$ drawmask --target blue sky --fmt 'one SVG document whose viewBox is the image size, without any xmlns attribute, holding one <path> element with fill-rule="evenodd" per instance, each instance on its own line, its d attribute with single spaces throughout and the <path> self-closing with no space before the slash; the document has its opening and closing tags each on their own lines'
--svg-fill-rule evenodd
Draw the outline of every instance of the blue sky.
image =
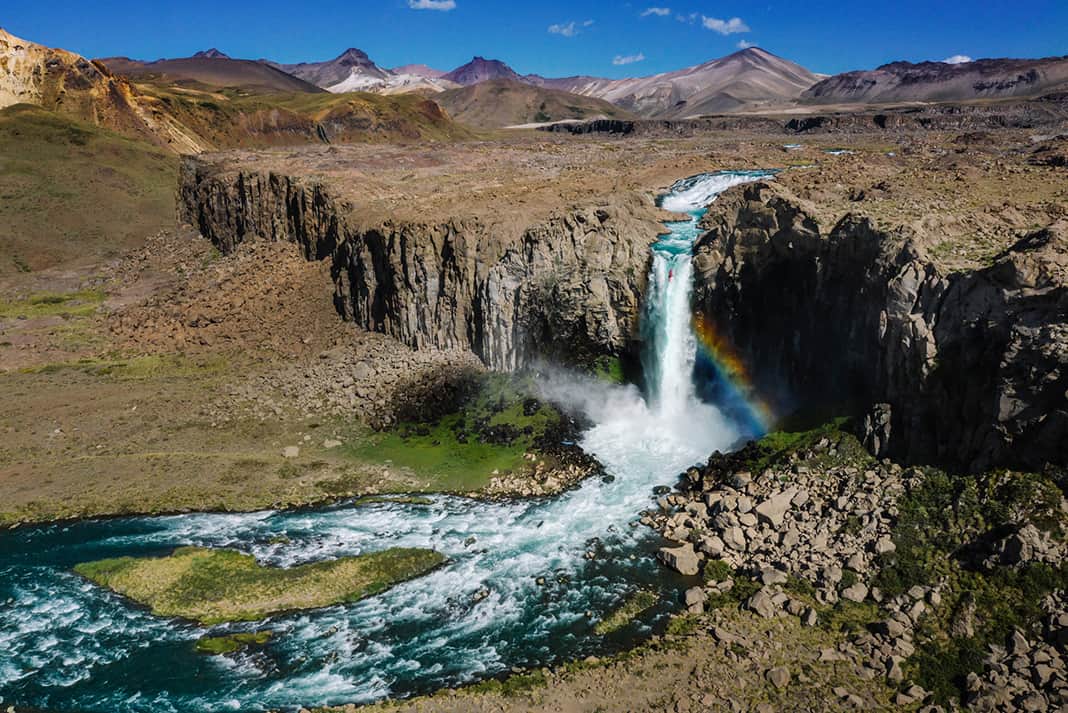
<svg viewBox="0 0 1068 713">
<path fill-rule="evenodd" d="M 184 56 L 213 45 L 234 57 L 275 59 L 284 62 L 328 59 L 351 45 L 365 50 L 382 67 L 417 62 L 449 70 L 477 55 L 502 59 L 521 72 L 557 76 L 580 74 L 615 77 L 650 74 L 704 62 L 751 43 L 823 73 L 869 68 L 894 60 L 939 60 L 956 55 L 973 57 L 1068 55 L 1068 0 L 972 1 L 913 0 L 832 2 L 822 0 L 755 2 L 654 0 L 648 3 L 551 0 L 496 2 L 488 0 L 369 0 L 298 2 L 292 0 L 152 2 L 7 0 L 0 11 L 0 26 L 27 39 L 96 57 L 118 55 L 147 59 Z"/>
</svg>

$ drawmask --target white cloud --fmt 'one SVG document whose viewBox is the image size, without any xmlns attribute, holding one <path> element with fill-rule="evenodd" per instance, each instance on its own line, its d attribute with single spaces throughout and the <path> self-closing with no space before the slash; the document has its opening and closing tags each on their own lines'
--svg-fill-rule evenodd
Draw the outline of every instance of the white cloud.
<svg viewBox="0 0 1068 713">
<path fill-rule="evenodd" d="M 742 19 L 736 17 L 731 18 L 728 20 L 724 20 L 705 16 L 701 16 L 701 23 L 704 28 L 717 32 L 723 35 L 748 32 L 751 30 Z"/>
<path fill-rule="evenodd" d="M 625 56 L 619 55 L 615 56 L 613 60 L 613 65 L 626 65 L 639 62 L 644 61 L 645 57 L 643 53 L 639 52 L 638 54 Z"/>
<path fill-rule="evenodd" d="M 649 7 L 641 13 L 641 17 L 646 17 L 652 15 L 661 16 L 661 17 L 669 15 L 671 12 L 671 8 L 661 7 Z"/>
<path fill-rule="evenodd" d="M 567 23 L 553 24 L 548 27 L 549 34 L 557 34 L 566 37 L 573 37 L 580 33 L 579 24 L 573 20 Z M 581 27 L 588 27 L 594 24 L 594 20 L 587 20 L 581 23 Z"/>
<path fill-rule="evenodd" d="M 738 49 L 745 49 L 755 47 L 756 43 L 752 42 L 742 39 L 737 44 Z"/>
<path fill-rule="evenodd" d="M 942 60 L 943 63 L 955 65 L 956 64 L 962 64 L 971 62 L 974 60 L 969 56 L 961 54 L 957 54 Z"/>
<path fill-rule="evenodd" d="M 408 0 L 408 4 L 409 8 L 419 10 L 428 10 L 449 11 L 455 9 L 456 5 L 455 0 Z"/>
</svg>

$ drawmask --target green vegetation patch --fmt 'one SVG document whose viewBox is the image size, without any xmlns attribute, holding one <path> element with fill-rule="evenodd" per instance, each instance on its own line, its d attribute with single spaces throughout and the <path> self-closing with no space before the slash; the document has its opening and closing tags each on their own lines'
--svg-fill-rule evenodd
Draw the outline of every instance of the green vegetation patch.
<svg viewBox="0 0 1068 713">
<path fill-rule="evenodd" d="M 458 396 L 456 403 L 443 414 L 413 414 L 413 418 L 387 431 L 372 434 L 346 447 L 346 454 L 361 462 L 388 462 L 397 467 L 406 468 L 432 481 L 429 489 L 468 493 L 482 488 L 495 473 L 502 475 L 519 472 L 532 466 L 523 455 L 537 450 L 540 443 L 559 440 L 558 433 L 565 422 L 555 407 L 529 396 L 531 386 L 520 377 L 494 374 L 479 377 Z"/>
<path fill-rule="evenodd" d="M 93 376 L 109 377 L 119 380 L 136 380 L 154 378 L 172 378 L 203 377 L 217 374 L 225 369 L 226 361 L 221 356 L 195 361 L 180 355 L 142 355 L 129 357 L 120 356 L 85 358 L 69 362 L 58 362 L 22 369 L 23 373 L 50 373 L 68 370 L 77 370 Z"/>
<path fill-rule="evenodd" d="M 195 648 L 198 653 L 214 655 L 222 655 L 235 653 L 251 646 L 263 646 L 272 638 L 272 632 L 268 631 L 240 633 L 217 637 L 203 637 L 196 642 Z"/>
<path fill-rule="evenodd" d="M 627 381 L 622 360 L 620 358 L 611 356 L 600 356 L 593 361 L 591 365 L 591 371 L 594 376 L 603 381 L 614 384 L 623 384 Z"/>
<path fill-rule="evenodd" d="M 547 679 L 543 670 L 538 669 L 518 674 L 510 674 L 503 678 L 488 679 L 463 689 L 463 694 L 477 695 L 494 694 L 509 697 L 525 694 L 537 689 L 545 687 L 547 683 Z"/>
<path fill-rule="evenodd" d="M 985 566 L 992 544 L 1012 533 L 1016 523 L 1028 522 L 1060 539 L 1065 535 L 1065 516 L 1060 510 L 1061 490 L 1051 478 L 1041 474 L 998 471 L 980 475 L 957 475 L 931 468 L 921 470 L 922 483 L 899 501 L 900 518 L 894 532 L 895 552 L 883 557 L 875 584 L 891 596 L 908 590 L 911 586 L 944 582 L 941 604 L 922 619 L 915 635 L 916 653 L 905 662 L 906 674 L 933 693 L 941 704 L 964 700 L 967 674 L 983 670 L 982 660 L 990 644 L 1004 645 L 1015 627 L 1036 636 L 1043 615 L 1040 604 L 1043 598 L 1056 589 L 1068 588 L 1068 565 L 1053 567 L 1035 562 L 1017 567 Z"/>
<path fill-rule="evenodd" d="M 595 634 L 602 636 L 615 632 L 625 627 L 643 612 L 658 604 L 659 598 L 655 593 L 645 590 L 640 590 L 626 599 L 623 604 L 595 626 Z"/>
<path fill-rule="evenodd" d="M 189 619 L 205 624 L 257 620 L 281 612 L 310 609 L 352 602 L 381 592 L 393 585 L 426 573 L 444 562 L 445 556 L 432 550 L 394 548 L 379 552 L 298 566 L 286 569 L 262 566 L 250 555 L 231 550 L 183 546 L 167 557 L 151 558 L 125 557 L 78 564 L 74 571 L 90 580 L 149 607 L 155 615 Z"/>
<path fill-rule="evenodd" d="M 748 443 L 741 449 L 732 453 L 716 455 L 709 465 L 718 465 L 718 469 L 724 476 L 739 471 L 758 473 L 768 468 L 784 468 L 794 465 L 802 465 L 815 469 L 851 466 L 860 468 L 871 464 L 873 460 L 853 433 L 849 431 L 849 419 L 841 416 L 814 427 L 810 426 L 811 421 L 803 421 L 796 419 L 782 423 L 780 429 Z"/>
<path fill-rule="evenodd" d="M 12 300 L 0 300 L 0 318 L 22 317 L 27 319 L 51 316 L 66 316 L 70 317 L 90 315 L 97 310 L 106 297 L 105 293 L 97 290 L 83 290 L 69 293 L 37 293 L 24 298 Z"/>
</svg>

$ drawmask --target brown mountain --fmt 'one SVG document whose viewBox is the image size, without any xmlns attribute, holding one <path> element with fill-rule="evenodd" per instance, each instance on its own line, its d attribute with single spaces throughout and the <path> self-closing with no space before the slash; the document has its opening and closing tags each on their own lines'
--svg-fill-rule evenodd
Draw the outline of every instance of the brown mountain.
<svg viewBox="0 0 1068 713">
<path fill-rule="evenodd" d="M 189 58 L 163 59 L 149 62 L 120 57 L 104 58 L 100 60 L 114 73 L 126 76 L 137 81 L 149 81 L 167 84 L 192 82 L 209 87 L 236 88 L 255 93 L 271 93 L 292 92 L 315 93 L 322 91 L 319 87 L 269 65 L 257 61 L 232 59 L 215 50 L 210 50 Z"/>
<path fill-rule="evenodd" d="M 453 118 L 462 123 L 479 128 L 491 128 L 574 119 L 615 118 L 622 119 L 635 118 L 629 112 L 604 100 L 504 79 L 495 79 L 443 92 L 434 96 L 434 100 L 446 109 Z"/>
<path fill-rule="evenodd" d="M 1031 97 L 1068 89 L 1068 56 L 1039 59 L 984 59 L 958 64 L 938 62 L 895 62 L 867 71 L 853 71 L 827 78 L 806 90 L 801 98 L 808 103 L 884 103 L 918 101 L 932 102 L 1015 97 Z"/>
<path fill-rule="evenodd" d="M 229 59 L 229 56 L 214 47 L 210 49 L 197 52 L 193 55 L 193 58 L 216 58 Z"/>
<path fill-rule="evenodd" d="M 550 87 L 604 99 L 642 116 L 661 118 L 676 118 L 789 105 L 797 100 L 803 91 L 822 78 L 799 65 L 754 47 L 698 65 L 671 72 L 639 78 L 612 80 L 580 76 L 561 79 L 547 79 L 531 75 L 525 79 Z"/>
<path fill-rule="evenodd" d="M 61 49 L 54 49 L 18 38 L 0 29 L 0 108 L 18 104 L 34 105 L 63 116 L 107 128 L 163 146 L 178 152 L 196 152 L 205 148 L 204 143 L 173 117 L 166 106 L 156 98 L 143 95 L 123 77 L 114 76 L 104 64 Z"/>
<path fill-rule="evenodd" d="M 468 86 L 491 80 L 497 80 L 501 79 L 521 82 L 525 80 L 506 64 L 498 60 L 489 60 L 476 55 L 470 62 L 447 73 L 441 78 L 464 86 Z"/>
</svg>

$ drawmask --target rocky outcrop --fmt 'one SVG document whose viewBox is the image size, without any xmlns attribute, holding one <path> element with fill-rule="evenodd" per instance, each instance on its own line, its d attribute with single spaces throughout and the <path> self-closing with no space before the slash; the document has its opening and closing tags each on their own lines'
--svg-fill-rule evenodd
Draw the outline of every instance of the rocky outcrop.
<svg viewBox="0 0 1068 713">
<path fill-rule="evenodd" d="M 733 189 L 720 196 L 703 222 L 708 231 L 695 248 L 695 307 L 707 318 L 713 320 L 749 363 L 760 390 L 787 412 L 800 404 L 832 406 L 869 414 L 866 441 L 882 454 L 914 462 L 938 463 L 977 470 L 1004 464 L 1032 468 L 1068 461 L 1068 224 L 1063 221 L 1027 236 L 982 270 L 945 274 L 929 259 L 916 236 L 906 229 L 885 231 L 863 216 L 848 214 L 832 226 L 822 225 L 812 211 L 777 184 L 757 183 Z"/>
<path fill-rule="evenodd" d="M 68 51 L 51 48 L 13 36 L 0 28 L 0 108 L 22 103 L 32 104 L 54 112 L 157 144 L 177 153 L 190 153 L 204 150 L 206 143 L 194 135 L 171 114 L 168 106 L 156 99 L 143 95 L 125 78 L 114 76 L 106 66 Z"/>
<path fill-rule="evenodd" d="M 485 218 L 460 216 L 441 222 L 362 222 L 359 207 L 333 197 L 328 187 L 312 180 L 260 172 L 218 172 L 204 162 L 188 158 L 181 167 L 179 214 L 226 253 L 245 240 L 291 241 L 300 245 L 306 258 L 331 260 L 337 310 L 346 318 L 369 330 L 386 333 L 411 346 L 470 349 L 494 369 L 513 369 L 542 356 L 575 363 L 600 354 L 621 354 L 634 338 L 647 271 L 648 245 L 658 230 L 651 198 L 637 194 L 622 195 L 602 204 L 556 212 L 516 233 L 499 229 Z"/>
<path fill-rule="evenodd" d="M 1055 132 L 1063 131 L 1068 122 L 1068 94 L 1060 93 L 1045 96 L 1033 101 L 1000 102 L 996 104 L 941 104 L 910 108 L 810 114 L 784 120 L 769 116 L 741 115 L 712 116 L 684 119 L 640 119 L 636 120 L 600 119 L 583 122 L 561 122 L 542 127 L 546 131 L 576 134 L 612 134 L 646 136 L 693 136 L 716 131 L 738 131 L 775 135 L 818 134 L 860 134 L 876 132 L 967 131 L 1045 127 Z"/>
</svg>

